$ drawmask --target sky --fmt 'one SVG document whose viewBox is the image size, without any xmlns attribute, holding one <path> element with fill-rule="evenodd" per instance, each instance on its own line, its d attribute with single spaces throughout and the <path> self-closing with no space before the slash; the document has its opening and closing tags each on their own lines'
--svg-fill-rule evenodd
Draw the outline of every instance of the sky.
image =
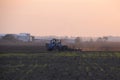
<svg viewBox="0 0 120 80">
<path fill-rule="evenodd" d="M 30 33 L 35 36 L 47 36 L 51 35 L 62 36 L 93 36 L 91 37 L 98 36 L 120 36 L 120 0 L 0 0 L 0 34 L 11 33 L 17 34 L 20 33 Z"/>
</svg>

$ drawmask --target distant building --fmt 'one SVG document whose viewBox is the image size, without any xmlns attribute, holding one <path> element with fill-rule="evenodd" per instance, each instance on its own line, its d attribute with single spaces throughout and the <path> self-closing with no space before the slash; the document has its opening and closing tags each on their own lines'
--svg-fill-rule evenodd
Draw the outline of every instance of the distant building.
<svg viewBox="0 0 120 80">
<path fill-rule="evenodd" d="M 0 34 L 0 39 L 3 39 L 1 38 L 7 34 Z"/>
<path fill-rule="evenodd" d="M 27 42 L 32 41 L 32 39 L 30 38 L 32 38 L 30 34 L 28 33 L 21 33 L 17 35 L 17 39 L 22 41 Z"/>
<path fill-rule="evenodd" d="M 22 33 L 18 34 L 10 34 L 10 35 L 14 36 L 15 39 L 18 40 L 25 42 L 28 42 L 33 41 L 33 36 L 32 36 L 28 33 Z M 9 34 L 1 34 L 0 35 L 0 39 L 3 39 L 1 38 L 5 36 Z"/>
</svg>

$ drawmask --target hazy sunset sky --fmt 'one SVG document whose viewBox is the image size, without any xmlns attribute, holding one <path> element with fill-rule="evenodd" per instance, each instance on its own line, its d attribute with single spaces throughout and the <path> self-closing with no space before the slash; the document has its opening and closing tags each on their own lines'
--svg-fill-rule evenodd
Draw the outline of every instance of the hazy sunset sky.
<svg viewBox="0 0 120 80">
<path fill-rule="evenodd" d="M 36 36 L 46 36 L 50 35 L 65 36 L 110 36 L 108 35 L 116 36 L 120 36 L 120 0 L 0 0 L 0 34 L 5 33 L 22 33 L 26 32 Z"/>
</svg>

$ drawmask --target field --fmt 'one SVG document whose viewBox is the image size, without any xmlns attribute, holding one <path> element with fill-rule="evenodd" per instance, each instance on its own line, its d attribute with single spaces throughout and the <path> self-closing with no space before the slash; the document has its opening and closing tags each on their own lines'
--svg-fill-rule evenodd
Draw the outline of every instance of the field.
<svg viewBox="0 0 120 80">
<path fill-rule="evenodd" d="M 0 80 L 120 80 L 120 52 L 43 52 L 40 53 L 0 53 Z"/>
</svg>

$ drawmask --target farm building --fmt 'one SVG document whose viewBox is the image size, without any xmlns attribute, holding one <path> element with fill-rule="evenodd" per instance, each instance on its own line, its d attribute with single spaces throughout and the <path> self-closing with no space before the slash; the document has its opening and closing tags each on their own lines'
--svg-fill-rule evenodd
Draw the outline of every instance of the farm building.
<svg viewBox="0 0 120 80">
<path fill-rule="evenodd" d="M 7 34 L 0 34 L 0 39 L 3 39 L 1 38 Z"/>
<path fill-rule="evenodd" d="M 22 41 L 27 42 L 32 41 L 32 36 L 28 33 L 21 33 L 17 35 L 17 39 Z"/>
<path fill-rule="evenodd" d="M 19 40 L 25 42 L 29 42 L 33 40 L 33 36 L 32 36 L 28 33 L 21 33 L 19 34 L 3 34 L 5 35 L 1 34 L 0 36 L 0 40 L 1 39 L 6 36 L 13 36 L 11 37 L 17 40 Z"/>
</svg>

